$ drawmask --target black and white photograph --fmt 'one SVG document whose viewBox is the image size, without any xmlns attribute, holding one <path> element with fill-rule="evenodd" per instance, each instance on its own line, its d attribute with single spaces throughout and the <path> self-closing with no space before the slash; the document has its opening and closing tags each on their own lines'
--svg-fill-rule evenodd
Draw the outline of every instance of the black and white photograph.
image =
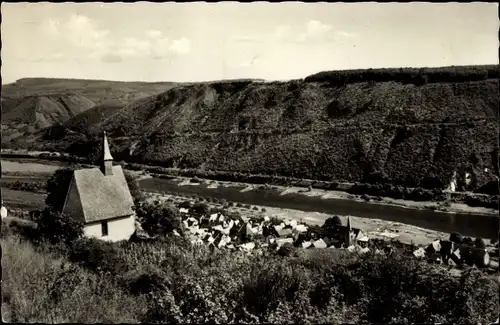
<svg viewBox="0 0 500 325">
<path fill-rule="evenodd" d="M 499 324 L 499 226 L 499 141 L 500 123 L 499 6 L 497 2 L 391 2 L 217 2 L 1 2 L 1 318 L 5 323 L 152 324 Z"/>
</svg>

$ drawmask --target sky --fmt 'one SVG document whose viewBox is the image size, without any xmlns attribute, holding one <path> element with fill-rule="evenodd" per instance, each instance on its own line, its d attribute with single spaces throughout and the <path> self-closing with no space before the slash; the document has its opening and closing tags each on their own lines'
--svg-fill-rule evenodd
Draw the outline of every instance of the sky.
<svg viewBox="0 0 500 325">
<path fill-rule="evenodd" d="M 280 80 L 303 78 L 311 74 L 327 70 L 400 67 L 431 67 L 457 65 L 498 64 L 498 36 L 499 26 L 497 3 L 308 3 L 292 2 L 270 3 L 263 2 L 243 3 L 233 2 L 211 3 L 196 2 L 188 3 L 93 3 L 1 3 L 2 17 L 1 32 L 2 85 L 21 78 L 38 77 L 96 79 L 131 81 L 173 81 L 182 82 L 245 78 Z"/>
</svg>

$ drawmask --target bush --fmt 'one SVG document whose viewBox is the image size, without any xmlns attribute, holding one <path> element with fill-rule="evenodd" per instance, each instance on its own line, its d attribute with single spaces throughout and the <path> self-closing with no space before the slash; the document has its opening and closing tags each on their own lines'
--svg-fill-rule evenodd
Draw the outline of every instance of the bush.
<svg viewBox="0 0 500 325">
<path fill-rule="evenodd" d="M 292 302 L 299 292 L 309 286 L 303 266 L 299 265 L 293 265 L 286 263 L 280 263 L 276 261 L 275 262 L 255 265 L 255 273 L 250 278 L 246 280 L 243 289 L 243 302 L 248 312 L 258 317 L 260 322 L 265 322 L 265 317 L 270 311 L 274 310 L 282 303 Z"/>
<path fill-rule="evenodd" d="M 449 240 L 452 242 L 459 244 L 461 244 L 463 240 L 463 237 L 458 233 L 454 233 L 450 234 L 450 236 Z"/>
<path fill-rule="evenodd" d="M 179 204 L 179 208 L 183 208 L 188 209 L 192 208 L 193 205 L 192 204 L 190 201 L 186 200 L 187 201 L 184 201 Z"/>
<path fill-rule="evenodd" d="M 295 248 L 292 243 L 284 243 L 279 249 L 277 253 L 279 255 L 285 257 L 289 257 L 293 255 L 294 255 L 296 249 Z"/>
<path fill-rule="evenodd" d="M 49 207 L 43 210 L 30 211 L 30 218 L 38 225 L 36 234 L 34 240 L 46 240 L 52 244 L 63 243 L 70 243 L 83 236 L 83 231 L 84 223 L 57 211 L 53 208 Z"/>
<path fill-rule="evenodd" d="M 323 225 L 322 228 L 326 230 L 331 233 L 335 233 L 342 224 L 342 222 L 339 216 L 335 215 L 335 216 L 328 218 Z"/>
<path fill-rule="evenodd" d="M 474 245 L 477 249 L 478 248 L 484 249 L 486 247 L 485 243 L 483 239 L 478 237 L 474 241 Z"/>
<path fill-rule="evenodd" d="M 160 292 L 166 289 L 167 287 L 166 275 L 158 268 L 148 269 L 147 272 L 140 272 L 138 275 L 137 272 L 133 272 L 132 275 L 128 275 L 125 279 L 124 284 L 129 292 L 133 295 L 139 295 Z"/>
<path fill-rule="evenodd" d="M 4 238 L 8 237 L 14 234 L 18 234 L 27 239 L 34 240 L 39 237 L 37 228 L 39 227 L 35 222 L 15 217 L 8 217 L 1 220 L 1 237 Z"/>
<path fill-rule="evenodd" d="M 134 204 L 138 204 L 145 199 L 145 198 L 144 194 L 140 191 L 139 185 L 137 181 L 137 177 L 132 174 L 132 173 L 125 171 L 125 176 L 129 190 L 134 200 Z"/>
<path fill-rule="evenodd" d="M 46 184 L 41 182 L 25 182 L 15 181 L 17 182 L 7 183 L 6 182 L 5 187 L 15 190 L 33 192 L 37 193 L 41 192 L 45 192 Z"/>
<path fill-rule="evenodd" d="M 137 207 L 136 210 L 137 217 L 142 221 L 142 227 L 149 235 L 153 236 L 157 235 L 164 236 L 174 230 L 178 230 L 181 234 L 183 233 L 182 222 L 178 209 L 171 205 L 163 204 L 145 203 Z"/>
<path fill-rule="evenodd" d="M 210 212 L 210 207 L 205 203 L 195 203 L 191 209 L 191 213 L 195 216 L 207 216 Z"/>
<path fill-rule="evenodd" d="M 92 238 L 82 238 L 72 243 L 69 255 L 69 260 L 97 273 L 102 272 L 116 275 L 127 271 L 127 266 L 124 259 L 121 256 L 117 248 L 111 243 Z"/>
<path fill-rule="evenodd" d="M 45 201 L 46 205 L 52 208 L 56 211 L 62 211 L 65 200 L 66 195 L 68 191 L 73 175 L 73 170 L 68 168 L 64 168 L 55 171 L 51 178 L 47 181 L 46 188 L 48 194 Z"/>
<path fill-rule="evenodd" d="M 463 244 L 469 246 L 473 246 L 473 240 L 469 237 L 464 237 L 462 241 Z"/>
</svg>

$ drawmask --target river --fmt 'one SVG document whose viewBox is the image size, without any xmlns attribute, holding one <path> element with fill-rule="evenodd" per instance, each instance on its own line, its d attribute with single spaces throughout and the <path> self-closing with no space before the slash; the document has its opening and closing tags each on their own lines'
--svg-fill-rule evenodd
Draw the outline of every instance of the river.
<svg viewBox="0 0 500 325">
<path fill-rule="evenodd" d="M 205 197 L 210 197 L 247 204 L 300 210 L 304 211 L 343 215 L 350 215 L 365 218 L 371 218 L 403 223 L 429 229 L 448 233 L 457 232 L 465 236 L 488 238 L 498 238 L 499 226 L 499 218 L 495 215 L 438 212 L 429 210 L 412 209 L 403 207 L 340 199 L 326 198 L 293 194 L 281 195 L 276 191 L 255 190 L 242 192 L 243 187 L 225 187 L 209 188 L 207 184 L 178 186 L 179 181 L 156 178 L 149 178 L 139 181 L 140 187 L 147 191 L 151 191 L 171 193 L 177 193 L 185 195 L 197 195 Z"/>
<path fill-rule="evenodd" d="M 245 187 L 224 187 L 210 188 L 204 184 L 197 186 L 178 186 L 179 181 L 157 178 L 150 178 L 139 181 L 140 187 L 145 191 L 178 193 L 182 195 L 196 195 L 221 199 L 246 204 L 292 209 L 310 212 L 318 212 L 330 214 L 349 215 L 365 218 L 370 218 L 403 223 L 429 229 L 448 233 L 457 232 L 466 236 L 488 238 L 497 238 L 499 231 L 499 215 L 489 215 L 469 213 L 450 213 L 406 208 L 397 206 L 372 203 L 341 199 L 315 197 L 296 194 L 281 195 L 276 191 L 263 191 L 259 190 L 247 191 L 240 191 Z M 12 172 L 33 173 L 31 177 L 39 181 L 47 178 L 50 173 L 64 165 L 32 163 L 22 163 L 2 160 L 3 171 Z M 4 203 L 18 205 L 22 203 L 27 206 L 43 204 L 43 195 L 34 193 L 15 191 L 3 189 Z M 27 181 L 25 176 L 16 176 L 4 177 L 3 181 Z"/>
</svg>

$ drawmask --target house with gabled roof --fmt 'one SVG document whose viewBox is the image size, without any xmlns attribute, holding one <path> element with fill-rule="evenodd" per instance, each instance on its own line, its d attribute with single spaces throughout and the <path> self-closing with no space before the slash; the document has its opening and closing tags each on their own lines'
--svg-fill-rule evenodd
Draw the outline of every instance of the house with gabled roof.
<svg viewBox="0 0 500 325">
<path fill-rule="evenodd" d="M 105 132 L 104 131 L 102 153 L 99 167 L 74 170 L 65 200 L 62 212 L 83 222 L 85 236 L 97 238 L 108 241 L 129 240 L 135 230 L 135 213 L 133 209 L 134 203 L 123 170 L 121 166 L 113 166 L 113 161 Z"/>
</svg>

